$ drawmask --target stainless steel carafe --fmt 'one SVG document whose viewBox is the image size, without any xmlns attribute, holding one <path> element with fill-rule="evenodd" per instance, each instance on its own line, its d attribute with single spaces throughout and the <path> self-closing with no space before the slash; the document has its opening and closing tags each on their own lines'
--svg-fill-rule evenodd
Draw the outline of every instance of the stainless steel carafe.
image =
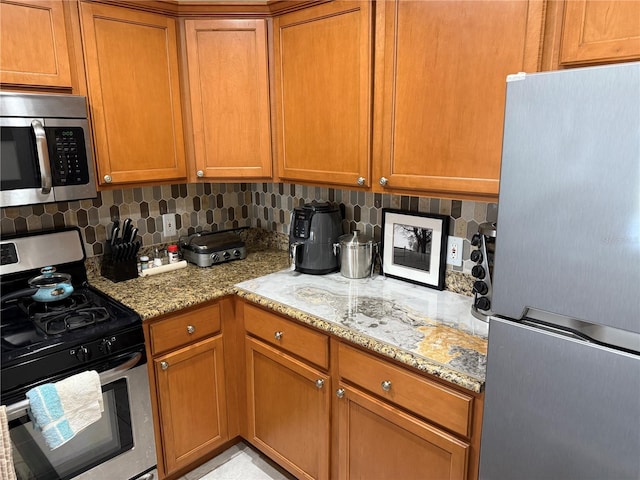
<svg viewBox="0 0 640 480">
<path fill-rule="evenodd" d="M 373 275 L 373 271 L 375 264 L 375 259 L 378 252 L 378 244 L 371 239 L 361 234 L 357 229 L 351 233 L 342 235 L 334 245 L 334 253 L 340 258 L 340 272 L 345 277 L 354 279 L 358 279 Z"/>
</svg>

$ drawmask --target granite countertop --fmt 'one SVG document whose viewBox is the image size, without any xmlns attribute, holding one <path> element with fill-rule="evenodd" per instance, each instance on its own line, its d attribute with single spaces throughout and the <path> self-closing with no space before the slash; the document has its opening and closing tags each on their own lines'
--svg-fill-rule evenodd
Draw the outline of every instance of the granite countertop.
<svg viewBox="0 0 640 480">
<path fill-rule="evenodd" d="M 423 371 L 475 392 L 482 392 L 485 376 L 488 324 L 473 317 L 470 312 L 472 298 L 448 291 L 439 291 L 378 275 L 372 279 L 347 279 L 338 273 L 320 276 L 306 275 L 284 270 L 237 284 L 236 293 L 243 298 L 284 314 Z"/>
<path fill-rule="evenodd" d="M 88 280 L 91 285 L 136 311 L 144 320 L 170 313 L 211 300 L 235 293 L 234 285 L 240 282 L 265 275 L 288 267 L 288 253 L 270 248 L 250 252 L 244 260 L 230 262 L 205 268 L 190 264 L 185 268 L 156 275 L 147 276 L 116 283 L 100 275 L 96 269 L 89 271 Z"/>
<path fill-rule="evenodd" d="M 89 283 L 139 313 L 144 320 L 173 312 L 232 294 L 290 317 L 472 391 L 481 392 L 484 386 L 488 325 L 470 315 L 471 297 L 447 291 L 439 291 L 380 276 L 370 279 L 350 280 L 337 273 L 319 276 L 299 274 L 288 270 L 287 251 L 265 248 L 251 251 L 244 260 L 203 268 L 190 264 L 185 268 L 160 274 L 115 283 L 99 275 L 98 270 L 89 270 Z"/>
</svg>

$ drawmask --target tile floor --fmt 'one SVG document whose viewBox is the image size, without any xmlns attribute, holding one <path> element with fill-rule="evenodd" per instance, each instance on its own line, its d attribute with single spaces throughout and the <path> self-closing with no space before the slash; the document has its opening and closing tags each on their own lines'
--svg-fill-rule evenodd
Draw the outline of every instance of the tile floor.
<svg viewBox="0 0 640 480">
<path fill-rule="evenodd" d="M 179 480 L 296 480 L 293 476 L 283 470 L 246 443 L 240 442 L 215 457 L 211 460 L 180 478 Z"/>
</svg>

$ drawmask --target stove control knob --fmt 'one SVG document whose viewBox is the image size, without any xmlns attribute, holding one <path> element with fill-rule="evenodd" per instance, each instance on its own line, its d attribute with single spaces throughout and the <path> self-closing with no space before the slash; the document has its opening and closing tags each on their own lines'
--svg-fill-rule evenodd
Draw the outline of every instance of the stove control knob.
<svg viewBox="0 0 640 480">
<path fill-rule="evenodd" d="M 220 261 L 220 258 L 218 254 L 216 253 L 215 253 L 211 255 L 211 259 L 213 263 L 216 263 Z"/>
<path fill-rule="evenodd" d="M 233 252 L 233 256 L 236 257 L 240 257 L 241 253 L 238 249 L 235 249 Z"/>
<path fill-rule="evenodd" d="M 481 235 L 476 233 L 477 234 L 474 234 L 471 241 L 471 245 L 474 246 L 479 246 L 481 241 Z"/>
<path fill-rule="evenodd" d="M 223 254 L 224 259 L 227 260 L 231 257 L 231 254 L 227 251 L 226 250 Z"/>
<path fill-rule="evenodd" d="M 89 360 L 91 356 L 91 352 L 88 348 L 84 346 L 81 346 L 74 350 L 71 350 L 71 352 L 79 361 L 84 362 L 88 361 Z"/>
<path fill-rule="evenodd" d="M 112 342 L 113 338 L 111 339 L 104 338 L 101 342 L 99 349 L 102 353 L 107 354 L 111 353 L 112 351 Z"/>
</svg>

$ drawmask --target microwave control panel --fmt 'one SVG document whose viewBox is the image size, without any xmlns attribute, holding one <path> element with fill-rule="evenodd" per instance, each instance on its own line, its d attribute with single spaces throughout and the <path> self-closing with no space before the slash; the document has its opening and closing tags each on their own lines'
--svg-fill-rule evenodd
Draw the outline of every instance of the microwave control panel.
<svg viewBox="0 0 640 480">
<path fill-rule="evenodd" d="M 84 138 L 84 130 L 79 127 L 46 127 L 53 183 L 54 186 L 77 185 L 87 184 L 89 180 L 88 162 Z"/>
</svg>

